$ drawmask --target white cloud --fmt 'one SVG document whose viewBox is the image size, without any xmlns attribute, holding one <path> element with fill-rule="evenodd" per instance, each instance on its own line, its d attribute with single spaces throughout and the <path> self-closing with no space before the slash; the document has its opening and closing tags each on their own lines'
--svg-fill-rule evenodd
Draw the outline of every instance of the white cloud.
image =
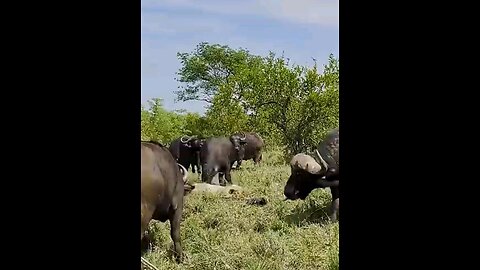
<svg viewBox="0 0 480 270">
<path fill-rule="evenodd" d="M 166 35 L 170 34 L 191 33 L 210 32 L 217 33 L 229 30 L 228 25 L 223 22 L 217 20 L 211 19 L 192 20 L 192 18 L 188 18 L 181 16 L 174 16 L 161 12 L 143 12 L 141 16 L 142 21 L 141 24 L 142 29 L 141 30 L 142 34 L 164 34 Z"/>
<path fill-rule="evenodd" d="M 274 0 L 259 0 L 264 8 L 269 12 L 270 16 L 277 18 L 299 23 L 308 23 L 329 26 L 338 26 L 339 10 L 339 0 L 280 0 L 282 1 Z"/>
<path fill-rule="evenodd" d="M 324 26 L 338 26 L 339 10 L 339 0 L 142 0 L 142 7 L 149 8 L 170 7 L 191 9 L 206 12 L 228 15 L 253 15 L 273 18 L 288 21 L 295 23 L 302 23 L 319 25 Z"/>
</svg>

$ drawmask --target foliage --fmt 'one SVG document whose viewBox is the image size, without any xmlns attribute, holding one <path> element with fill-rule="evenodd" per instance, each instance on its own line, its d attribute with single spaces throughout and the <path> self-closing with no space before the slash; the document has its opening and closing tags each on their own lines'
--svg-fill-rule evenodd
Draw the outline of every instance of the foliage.
<svg viewBox="0 0 480 270">
<path fill-rule="evenodd" d="M 163 107 L 162 103 L 162 99 L 154 98 L 148 102 L 150 107 L 146 108 L 142 106 L 141 113 L 141 140 L 154 140 L 166 144 L 184 134 L 191 133 L 187 128 L 187 123 L 185 117 L 175 112 L 166 111 Z"/>
<path fill-rule="evenodd" d="M 228 136 L 234 132 L 243 131 L 247 131 L 246 128 L 248 120 L 248 116 L 244 112 L 242 105 L 238 101 L 231 98 L 232 93 L 231 89 L 222 87 L 220 92 L 212 99 L 212 105 L 206 114 L 206 120 L 209 124 L 210 134 L 217 136 Z"/>
<path fill-rule="evenodd" d="M 205 117 L 200 116 L 200 114 L 196 113 L 188 113 L 184 116 L 185 118 L 186 128 L 186 135 L 195 135 L 202 138 L 206 138 L 212 136 L 212 135 L 213 134 L 209 133 L 209 128 L 208 123 L 205 118 Z"/>
<path fill-rule="evenodd" d="M 307 152 L 316 146 L 328 130 L 339 125 L 339 61 L 331 54 L 322 74 L 318 71 L 316 63 L 312 68 L 289 64 L 284 57 L 278 57 L 271 53 L 267 57 L 256 56 L 243 49 L 236 50 L 216 44 L 212 45 L 204 42 L 199 44 L 192 53 L 178 53 L 182 66 L 178 73 L 180 82 L 184 83 L 182 90 L 176 91 L 178 100 L 189 100 L 193 99 L 207 101 L 210 105 L 204 120 L 208 123 L 203 133 L 227 136 L 233 132 L 241 130 L 258 132 L 265 140 L 268 146 L 283 146 L 287 156 L 300 152 Z"/>
<path fill-rule="evenodd" d="M 192 53 L 178 53 L 177 55 L 182 65 L 181 69 L 176 73 L 179 76 L 178 81 L 185 84 L 180 90 L 176 92 L 178 100 L 182 101 L 195 100 L 200 100 L 209 103 L 213 102 L 212 98 L 223 84 L 228 83 L 229 78 L 236 73 L 238 69 L 244 67 L 246 61 L 252 57 L 247 50 L 242 49 L 238 50 L 234 50 L 226 46 L 216 44 L 211 45 L 206 42 L 199 43 Z"/>
</svg>

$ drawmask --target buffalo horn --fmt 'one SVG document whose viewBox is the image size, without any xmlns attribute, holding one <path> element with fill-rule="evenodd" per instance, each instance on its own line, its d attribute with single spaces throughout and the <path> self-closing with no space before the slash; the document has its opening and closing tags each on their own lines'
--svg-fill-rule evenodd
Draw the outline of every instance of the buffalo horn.
<svg viewBox="0 0 480 270">
<path fill-rule="evenodd" d="M 181 164 L 177 163 L 177 164 L 179 168 L 182 173 L 182 177 L 184 184 L 187 182 L 188 173 L 187 169 L 183 166 Z"/>
<path fill-rule="evenodd" d="M 246 134 L 243 132 L 241 132 L 241 135 L 244 137 L 240 138 L 240 140 L 245 141 L 246 139 Z"/>
<path fill-rule="evenodd" d="M 292 159 L 290 163 L 292 170 L 302 170 L 312 174 L 318 174 L 322 173 L 322 166 L 316 162 L 314 158 L 308 155 L 300 153 L 300 154 L 295 155 Z"/>
<path fill-rule="evenodd" d="M 186 143 L 192 138 L 190 137 L 185 135 L 181 137 L 180 140 L 181 142 L 185 144 Z M 185 139 L 186 137 L 186 141 Z"/>
</svg>

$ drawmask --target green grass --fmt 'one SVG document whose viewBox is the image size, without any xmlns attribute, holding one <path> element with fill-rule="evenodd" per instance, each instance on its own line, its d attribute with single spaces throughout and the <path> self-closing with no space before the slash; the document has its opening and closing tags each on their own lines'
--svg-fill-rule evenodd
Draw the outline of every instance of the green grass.
<svg viewBox="0 0 480 270">
<path fill-rule="evenodd" d="M 231 196 L 208 194 L 191 194 L 185 197 L 184 213 L 181 228 L 182 244 L 186 258 L 182 264 L 176 264 L 171 256 L 170 248 L 173 244 L 170 236 L 169 223 L 152 222 L 150 227 L 154 237 L 154 248 L 142 255 L 160 269 L 266 269 L 270 270 L 283 269 L 338 269 L 338 239 L 339 235 L 338 223 L 329 223 L 327 213 L 331 198 L 329 190 L 314 190 L 305 201 L 283 201 L 283 188 L 290 172 L 290 168 L 281 161 L 281 153 L 264 153 L 264 164 L 260 167 L 254 167 L 252 161 L 244 162 L 241 169 L 232 173 L 232 182 L 246 189 L 243 193 Z M 265 197 L 268 201 L 265 206 L 247 205 L 246 200 L 253 197 Z M 199 182 L 197 174 L 189 173 L 189 182 Z"/>
</svg>

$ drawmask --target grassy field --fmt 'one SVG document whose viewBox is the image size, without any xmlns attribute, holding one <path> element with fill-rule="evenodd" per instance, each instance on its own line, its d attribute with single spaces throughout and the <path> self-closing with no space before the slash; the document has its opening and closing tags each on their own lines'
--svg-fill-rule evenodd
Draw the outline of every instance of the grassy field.
<svg viewBox="0 0 480 270">
<path fill-rule="evenodd" d="M 283 201 L 283 189 L 290 172 L 289 167 L 281 162 L 280 152 L 264 152 L 264 162 L 261 167 L 254 167 L 251 161 L 244 162 L 241 169 L 232 173 L 232 182 L 246 189 L 243 193 L 229 196 L 209 194 L 191 194 L 185 197 L 184 217 L 181 228 L 182 244 L 186 258 L 182 264 L 176 264 L 169 254 L 172 243 L 169 232 L 169 223 L 152 222 L 150 228 L 154 236 L 154 248 L 143 255 L 146 259 L 160 269 L 248 269 L 255 270 L 266 269 L 270 270 L 283 269 L 338 269 L 338 250 L 339 236 L 338 223 L 329 223 L 327 213 L 331 198 L 329 190 L 314 190 L 305 201 Z M 268 202 L 265 206 L 250 205 L 246 204 L 247 198 L 264 197 Z M 199 182 L 197 174 L 189 173 L 189 182 Z"/>
</svg>

